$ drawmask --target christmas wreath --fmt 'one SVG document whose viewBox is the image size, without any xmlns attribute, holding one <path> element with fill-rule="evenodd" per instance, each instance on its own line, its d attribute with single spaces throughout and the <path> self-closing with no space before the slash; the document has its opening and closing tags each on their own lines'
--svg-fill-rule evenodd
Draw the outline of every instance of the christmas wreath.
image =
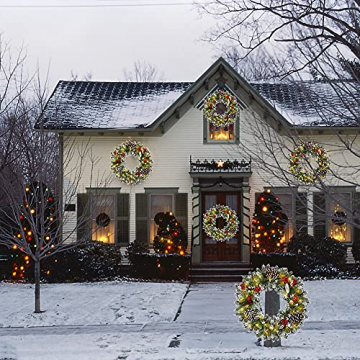
<svg viewBox="0 0 360 360">
<path fill-rule="evenodd" d="M 225 241 L 229 240 L 235 236 L 238 231 L 239 221 L 236 212 L 230 208 L 226 206 L 222 205 L 217 205 L 211 208 L 204 214 L 203 219 L 203 228 L 206 234 L 212 238 L 217 241 Z M 216 219 L 220 217 L 226 221 L 226 225 L 220 230 L 216 225 Z"/>
<path fill-rule="evenodd" d="M 306 142 L 294 149 L 290 157 L 290 172 L 300 181 L 305 184 L 312 183 L 320 178 L 324 178 L 329 168 L 329 160 L 326 151 L 319 145 L 313 142 Z M 316 161 L 317 167 L 310 173 L 304 169 L 301 163 L 304 161 L 308 164 L 311 157 Z"/>
<path fill-rule="evenodd" d="M 261 269 L 257 269 L 244 278 L 242 283 L 236 286 L 236 314 L 243 323 L 245 327 L 255 332 L 256 336 L 269 340 L 276 340 L 282 337 L 287 337 L 298 330 L 307 316 L 306 314 L 308 301 L 307 295 L 303 288 L 301 279 L 292 275 L 286 268 L 270 267 L 270 265 L 263 265 Z M 260 298 L 261 291 L 276 291 L 282 293 L 286 304 L 284 309 L 279 311 L 277 315 L 271 316 L 262 313 Z"/>
<path fill-rule="evenodd" d="M 204 109 L 207 120 L 217 127 L 226 128 L 230 125 L 234 123 L 236 117 L 238 112 L 238 106 L 236 98 L 232 95 L 223 89 L 219 89 L 210 96 L 206 98 L 205 103 Z"/>
<path fill-rule="evenodd" d="M 105 213 L 100 213 L 96 218 L 96 224 L 100 227 L 107 227 L 110 223 L 110 217 Z"/>
<path fill-rule="evenodd" d="M 112 154 L 111 159 L 111 168 L 114 172 L 116 176 L 120 178 L 120 180 L 129 185 L 135 184 L 139 183 L 147 178 L 151 171 L 152 159 L 149 150 L 145 147 L 142 146 L 138 141 L 128 140 L 116 148 Z M 131 171 L 125 168 L 124 163 L 125 159 L 127 155 L 131 155 L 138 159 L 140 163 L 138 167 L 133 171 Z"/>
</svg>

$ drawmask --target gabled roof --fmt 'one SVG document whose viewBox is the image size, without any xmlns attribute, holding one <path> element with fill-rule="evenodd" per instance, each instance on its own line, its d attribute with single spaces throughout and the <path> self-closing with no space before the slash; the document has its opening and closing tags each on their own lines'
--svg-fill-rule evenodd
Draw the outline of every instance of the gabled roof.
<svg viewBox="0 0 360 360">
<path fill-rule="evenodd" d="M 84 130 L 88 129 L 101 130 L 127 130 L 140 129 L 153 130 L 189 98 L 191 94 L 202 86 L 205 80 L 211 76 L 222 66 L 266 107 L 276 114 L 284 122 L 290 125 L 305 126 L 358 126 L 358 122 L 354 121 L 354 109 L 359 111 L 359 104 L 360 96 L 357 84 L 347 86 L 341 94 L 338 85 L 335 91 L 332 83 L 308 81 L 302 82 L 259 82 L 248 84 L 224 59 L 220 58 L 194 83 L 184 82 L 155 82 L 151 83 L 72 81 L 60 81 L 57 85 L 46 106 L 42 116 L 44 128 L 51 130 Z"/>
<path fill-rule="evenodd" d="M 168 108 L 192 83 L 158 82 L 154 83 L 114 82 L 68 81 L 59 81 L 47 104 L 42 116 L 45 128 L 50 129 L 123 129 L 136 128 L 148 126 Z"/>
</svg>

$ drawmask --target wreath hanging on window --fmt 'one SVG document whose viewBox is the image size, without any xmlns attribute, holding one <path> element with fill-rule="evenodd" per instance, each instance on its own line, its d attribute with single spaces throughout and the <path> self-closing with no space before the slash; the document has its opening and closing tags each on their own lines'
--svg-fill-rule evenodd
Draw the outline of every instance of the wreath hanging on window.
<svg viewBox="0 0 360 360">
<path fill-rule="evenodd" d="M 148 149 L 138 142 L 132 140 L 128 140 L 116 148 L 112 154 L 111 159 L 111 168 L 117 177 L 126 184 L 129 185 L 137 184 L 146 179 L 149 175 L 151 171 L 152 167 L 152 161 L 150 153 Z M 128 170 L 124 165 L 125 159 L 127 155 L 131 155 L 135 157 L 139 162 L 139 166 L 133 171 Z"/>
<path fill-rule="evenodd" d="M 262 337 L 268 340 L 276 340 L 282 337 L 287 337 L 298 330 L 306 318 L 307 306 L 309 302 L 306 292 L 304 291 L 301 278 L 295 276 L 285 268 L 272 267 L 263 265 L 261 269 L 257 269 L 244 278 L 242 283 L 236 286 L 236 314 L 243 323 L 245 327 L 255 332 L 256 337 Z M 275 291 L 279 292 L 283 295 L 285 302 L 285 308 L 273 316 L 268 315 L 263 313 L 261 308 L 260 295 L 262 291 Z"/>
<path fill-rule="evenodd" d="M 329 159 L 325 150 L 319 145 L 313 142 L 306 142 L 295 148 L 290 157 L 290 171 L 297 179 L 303 183 L 308 184 L 312 183 L 319 179 L 323 179 L 326 175 L 329 168 Z M 317 165 L 311 172 L 307 171 L 303 168 L 303 163 L 309 164 L 310 158 L 314 159 Z"/>
<path fill-rule="evenodd" d="M 332 220 L 333 224 L 334 224 L 338 226 L 343 226 L 346 222 L 347 216 L 345 212 L 340 210 L 339 211 L 335 211 L 333 215 Z"/>
<path fill-rule="evenodd" d="M 205 115 L 208 121 L 213 124 L 217 128 L 225 128 L 225 130 L 228 130 L 228 126 L 234 123 L 238 112 L 238 104 L 235 96 L 231 95 L 231 94 L 223 89 L 219 89 L 213 93 L 213 94 L 206 98 L 205 103 L 204 109 Z"/>
<path fill-rule="evenodd" d="M 100 213 L 96 218 L 96 224 L 100 227 L 107 227 L 110 223 L 110 217 L 105 213 Z"/>
<path fill-rule="evenodd" d="M 203 216 L 203 228 L 206 234 L 210 237 L 217 241 L 225 241 L 229 240 L 235 236 L 238 231 L 239 221 L 236 212 L 227 206 L 217 204 L 215 207 L 210 208 Z M 226 225 L 220 230 L 216 225 L 216 219 L 221 217 L 226 221 Z"/>
</svg>

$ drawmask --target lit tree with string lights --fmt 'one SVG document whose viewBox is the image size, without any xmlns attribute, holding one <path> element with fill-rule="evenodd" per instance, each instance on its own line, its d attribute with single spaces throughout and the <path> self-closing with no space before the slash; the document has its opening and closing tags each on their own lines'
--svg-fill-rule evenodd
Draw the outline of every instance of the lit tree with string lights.
<svg viewBox="0 0 360 360">
<path fill-rule="evenodd" d="M 272 194 L 270 189 L 268 189 L 261 193 L 258 198 L 255 205 L 255 210 L 253 218 L 253 226 L 254 242 L 253 251 L 258 252 L 267 253 L 280 252 L 282 249 L 284 241 L 284 229 L 288 220 L 287 215 L 283 213 L 281 205 L 278 198 L 273 194 Z"/>
</svg>

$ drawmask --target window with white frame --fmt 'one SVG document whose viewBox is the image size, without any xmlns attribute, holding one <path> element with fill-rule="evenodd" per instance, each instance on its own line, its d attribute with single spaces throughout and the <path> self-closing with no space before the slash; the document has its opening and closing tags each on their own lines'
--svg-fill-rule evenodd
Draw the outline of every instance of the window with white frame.
<svg viewBox="0 0 360 360">
<path fill-rule="evenodd" d="M 208 132 L 207 140 L 210 142 L 223 141 L 234 141 L 235 137 L 235 124 L 232 124 L 228 126 L 223 128 L 219 127 L 217 127 L 213 124 L 209 122 L 207 126 Z M 237 118 L 236 121 L 238 121 Z"/>
<path fill-rule="evenodd" d="M 174 195 L 170 194 L 150 194 L 149 198 L 150 212 L 149 211 L 150 217 L 150 243 L 153 243 L 154 238 L 157 234 L 158 226 L 155 222 L 154 219 L 157 213 L 162 212 L 166 213 L 167 212 L 172 212 L 174 208 Z"/>
<path fill-rule="evenodd" d="M 274 194 L 278 197 L 281 204 L 282 210 L 287 216 L 288 217 L 288 221 L 286 224 L 284 231 L 285 242 L 287 242 L 292 238 L 294 231 L 294 205 L 293 194 L 291 193 L 285 194 Z"/>
</svg>

